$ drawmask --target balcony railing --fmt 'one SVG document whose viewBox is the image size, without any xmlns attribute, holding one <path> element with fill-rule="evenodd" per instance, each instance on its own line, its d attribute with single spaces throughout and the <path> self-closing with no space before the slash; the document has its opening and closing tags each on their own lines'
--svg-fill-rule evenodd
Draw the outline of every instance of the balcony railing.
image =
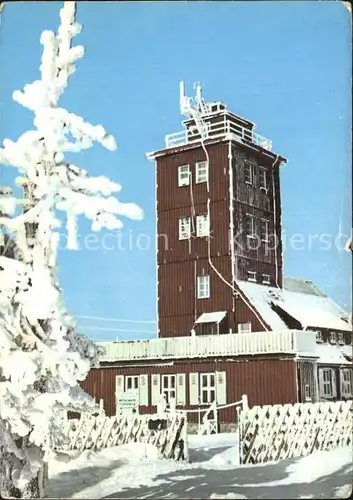
<svg viewBox="0 0 353 500">
<path fill-rule="evenodd" d="M 279 353 L 288 354 L 296 354 L 314 352 L 316 344 L 316 336 L 314 332 L 294 330 L 285 330 L 242 334 L 230 334 L 206 336 L 196 336 L 165 338 L 137 341 L 98 342 L 98 344 L 104 346 L 106 353 L 100 357 L 100 362 L 110 362 L 136 360 L 161 359 L 200 358 L 218 356 L 231 356 L 273 354 Z"/>
<path fill-rule="evenodd" d="M 240 126 L 228 120 L 226 122 L 208 123 L 208 135 L 207 139 L 224 138 L 228 135 L 233 139 L 243 141 L 243 142 L 256 145 L 270 151 L 272 150 L 272 142 L 264 137 L 250 130 Z M 165 138 L 166 148 L 170 148 L 195 143 L 200 141 L 200 136 L 197 130 L 191 131 L 191 129 L 167 135 Z"/>
</svg>

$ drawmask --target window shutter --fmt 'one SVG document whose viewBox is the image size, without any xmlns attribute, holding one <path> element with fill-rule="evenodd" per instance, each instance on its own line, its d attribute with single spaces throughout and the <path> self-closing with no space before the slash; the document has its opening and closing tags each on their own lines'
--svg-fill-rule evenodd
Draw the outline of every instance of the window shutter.
<svg viewBox="0 0 353 500">
<path fill-rule="evenodd" d="M 176 400 L 176 404 L 181 406 L 185 406 L 186 402 L 186 387 L 185 380 L 186 382 L 186 377 L 185 373 L 181 374 L 177 374 L 176 379 L 177 377 L 177 383 Z"/>
<path fill-rule="evenodd" d="M 324 398 L 325 397 L 324 390 L 324 382 L 323 373 L 323 369 L 319 369 L 319 396 L 320 398 Z"/>
<path fill-rule="evenodd" d="M 346 388 L 344 380 L 344 369 L 342 369 L 339 371 L 340 387 L 340 397 L 346 396 Z"/>
<path fill-rule="evenodd" d="M 189 374 L 189 393 L 190 405 L 199 405 L 199 374 L 195 372 Z"/>
<path fill-rule="evenodd" d="M 116 398 L 124 392 L 124 376 L 122 375 L 117 375 L 116 377 L 115 388 L 115 392 Z"/>
<path fill-rule="evenodd" d="M 160 392 L 161 394 L 160 385 L 160 375 L 158 374 L 152 374 L 152 390 L 151 388 L 152 394 L 152 400 L 151 402 L 152 406 L 157 406 L 158 403 L 159 405 L 160 399 Z"/>
<path fill-rule="evenodd" d="M 143 374 L 139 376 L 139 405 L 142 406 L 148 406 L 149 401 L 148 400 L 148 376 L 147 374 Z"/>
<path fill-rule="evenodd" d="M 336 373 L 335 369 L 331 369 L 331 374 L 332 392 L 332 397 L 335 398 L 337 397 L 337 386 Z"/>
<path fill-rule="evenodd" d="M 226 384 L 226 373 L 227 372 L 224 371 L 220 372 L 216 372 L 216 398 L 217 404 L 221 405 L 225 405 L 227 403 Z"/>
</svg>

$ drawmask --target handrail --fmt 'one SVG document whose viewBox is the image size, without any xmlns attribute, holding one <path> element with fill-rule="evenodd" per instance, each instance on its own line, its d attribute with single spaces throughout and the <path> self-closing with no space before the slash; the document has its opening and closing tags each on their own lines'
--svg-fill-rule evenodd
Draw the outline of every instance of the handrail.
<svg viewBox="0 0 353 500">
<path fill-rule="evenodd" d="M 244 334 L 225 334 L 221 335 L 173 337 L 139 341 L 125 341 L 98 343 L 104 347 L 105 353 L 100 356 L 100 362 L 110 362 L 127 360 L 162 359 L 192 358 L 220 356 L 257 355 L 279 353 L 294 354 L 312 351 L 314 346 L 316 346 L 315 333 L 292 330 L 284 330 L 280 331 L 255 332 Z"/>
<path fill-rule="evenodd" d="M 236 124 L 228 120 L 229 121 L 224 122 L 208 123 L 208 133 L 210 139 L 220 137 L 229 134 L 233 134 L 238 138 L 247 141 L 270 151 L 272 150 L 272 141 L 251 130 Z M 166 135 L 165 140 L 166 148 L 169 148 L 194 143 L 200 141 L 200 136 L 197 131 L 194 136 L 191 129 L 186 130 Z"/>
</svg>

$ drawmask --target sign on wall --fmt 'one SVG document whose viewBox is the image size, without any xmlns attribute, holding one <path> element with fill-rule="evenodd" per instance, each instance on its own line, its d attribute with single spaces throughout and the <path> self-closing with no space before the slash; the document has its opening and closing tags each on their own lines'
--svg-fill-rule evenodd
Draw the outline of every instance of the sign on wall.
<svg viewBox="0 0 353 500">
<path fill-rule="evenodd" d="M 118 395 L 116 404 L 117 408 L 117 412 L 124 415 L 139 414 L 139 389 L 130 389 Z"/>
</svg>

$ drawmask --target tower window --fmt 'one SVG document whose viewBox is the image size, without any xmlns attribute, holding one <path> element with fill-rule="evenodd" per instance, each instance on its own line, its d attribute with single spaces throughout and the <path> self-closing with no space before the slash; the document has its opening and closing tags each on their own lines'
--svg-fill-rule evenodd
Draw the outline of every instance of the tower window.
<svg viewBox="0 0 353 500">
<path fill-rule="evenodd" d="M 262 274 L 262 283 L 265 284 L 270 284 L 270 275 L 266 274 Z"/>
<path fill-rule="evenodd" d="M 261 219 L 260 224 L 260 228 L 261 240 L 268 242 L 269 238 L 269 223 L 267 220 L 263 219 Z"/>
<path fill-rule="evenodd" d="M 251 323 L 249 322 L 247 323 L 238 324 L 238 333 L 251 333 Z"/>
<path fill-rule="evenodd" d="M 202 237 L 209 236 L 210 232 L 209 223 L 209 218 L 208 214 L 201 214 L 196 217 L 196 233 L 197 237 Z"/>
<path fill-rule="evenodd" d="M 202 276 L 198 276 L 197 279 L 197 297 L 198 299 L 209 298 L 210 296 L 210 276 L 208 275 L 204 275 Z"/>
<path fill-rule="evenodd" d="M 200 183 L 207 182 L 209 177 L 208 174 L 208 163 L 205 161 L 201 162 L 197 162 L 196 165 L 196 183 Z"/>
<path fill-rule="evenodd" d="M 247 161 L 245 161 L 244 168 L 244 177 L 245 183 L 252 185 L 254 184 L 254 165 L 251 163 Z"/>
<path fill-rule="evenodd" d="M 248 281 L 257 282 L 256 273 L 255 271 L 248 271 Z"/>
<path fill-rule="evenodd" d="M 266 190 L 268 189 L 267 182 L 267 172 L 265 168 L 259 167 L 259 185 L 260 189 Z"/>
<path fill-rule="evenodd" d="M 179 240 L 189 239 L 191 235 L 191 221 L 190 217 L 183 217 L 179 219 Z"/>
<path fill-rule="evenodd" d="M 178 187 L 187 186 L 190 184 L 190 166 L 188 165 L 178 166 Z"/>
<path fill-rule="evenodd" d="M 247 236 L 251 238 L 255 238 L 256 237 L 255 218 L 253 215 L 249 214 L 247 214 L 246 227 L 246 232 Z"/>
</svg>

